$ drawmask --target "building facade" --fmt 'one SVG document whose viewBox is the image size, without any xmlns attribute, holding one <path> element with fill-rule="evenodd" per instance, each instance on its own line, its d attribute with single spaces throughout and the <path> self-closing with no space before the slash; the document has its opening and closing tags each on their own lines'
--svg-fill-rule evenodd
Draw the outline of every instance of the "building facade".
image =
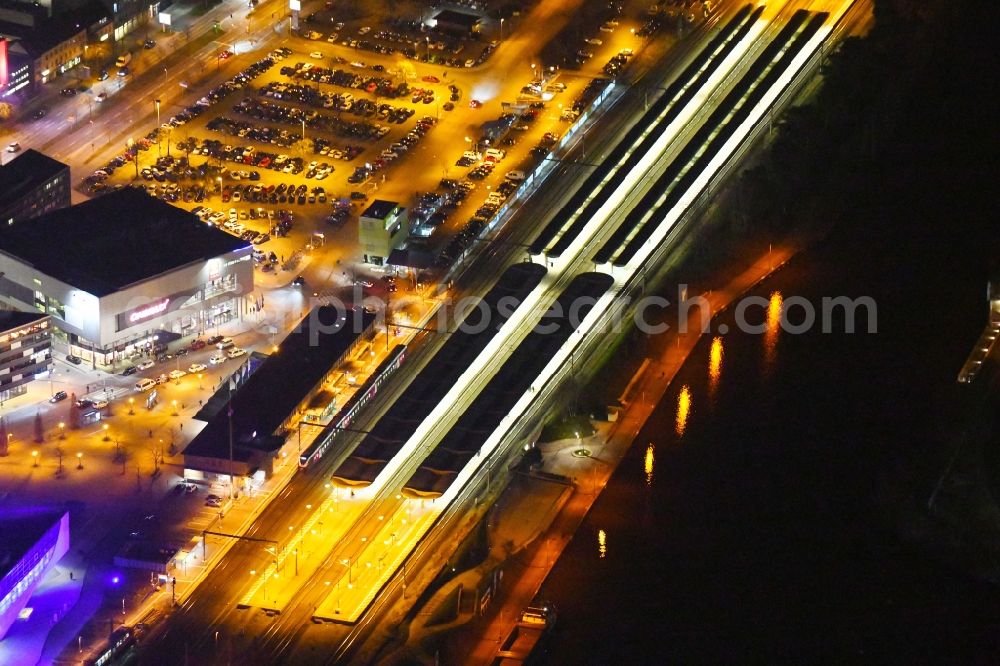
<svg viewBox="0 0 1000 666">
<path fill-rule="evenodd" d="M 0 167 L 0 234 L 7 227 L 21 221 L 33 218 L 57 209 L 68 207 L 71 202 L 71 174 L 68 166 L 41 153 L 29 148 L 21 153 L 7 164 Z"/>
<path fill-rule="evenodd" d="M 39 313 L 8 311 L 0 311 L 0 404 L 27 391 L 27 386 L 37 375 L 48 371 L 51 365 L 51 340 L 50 319 L 47 315 Z"/>
<path fill-rule="evenodd" d="M 396 202 L 376 199 L 359 217 L 359 240 L 363 254 L 363 262 L 379 266 L 385 265 L 392 251 L 404 248 L 409 234 L 407 210 Z"/>
<path fill-rule="evenodd" d="M 112 367 L 126 363 L 155 344 L 211 331 L 223 323 L 240 317 L 254 299 L 252 245 L 200 221 L 196 216 L 130 188 L 38 217 L 29 224 L 13 225 L 0 235 L 0 253 L 5 271 L 0 277 L 0 302 L 16 309 L 46 313 L 53 317 L 53 345 L 96 366 Z M 60 237 L 60 252 L 53 252 L 46 241 Z"/>
<path fill-rule="evenodd" d="M 69 512 L 54 512 L 32 508 L 15 508 L 0 510 L 0 561 L 0 639 L 2 639 L 29 600 L 34 590 L 48 572 L 68 551 L 70 542 Z"/>
</svg>

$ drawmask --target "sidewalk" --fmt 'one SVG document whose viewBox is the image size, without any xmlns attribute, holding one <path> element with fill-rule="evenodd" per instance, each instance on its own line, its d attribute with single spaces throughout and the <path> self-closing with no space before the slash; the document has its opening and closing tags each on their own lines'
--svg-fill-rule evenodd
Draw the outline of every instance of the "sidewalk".
<svg viewBox="0 0 1000 666">
<path fill-rule="evenodd" d="M 635 438 L 666 392 L 672 380 L 700 339 L 704 312 L 699 308 L 691 310 L 687 334 L 673 333 L 675 344 L 668 344 L 662 356 L 651 360 L 631 393 L 641 397 L 622 411 L 617 422 L 603 426 L 593 437 L 548 443 L 542 446 L 545 471 L 574 478 L 577 488 L 547 531 L 533 546 L 505 566 L 506 584 L 499 597 L 500 603 L 491 605 L 483 619 L 454 636 L 448 650 L 451 655 L 461 655 L 463 664 L 491 664 L 502 639 L 511 629 L 520 612 L 531 603 L 551 569 L 581 524 Z M 763 256 L 721 288 L 701 294 L 710 304 L 709 318 L 721 312 L 788 261 L 798 248 L 776 248 Z M 572 451 L 581 448 L 591 451 L 588 457 L 573 456 Z"/>
</svg>

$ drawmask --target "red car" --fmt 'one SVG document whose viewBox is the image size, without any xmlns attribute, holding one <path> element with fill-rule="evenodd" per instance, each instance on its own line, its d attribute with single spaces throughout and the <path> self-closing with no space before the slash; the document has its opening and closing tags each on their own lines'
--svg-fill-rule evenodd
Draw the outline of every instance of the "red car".
<svg viewBox="0 0 1000 666">
<path fill-rule="evenodd" d="M 190 343 L 189 348 L 192 351 L 196 351 L 201 349 L 207 346 L 207 344 L 204 340 L 196 339 Z"/>
<path fill-rule="evenodd" d="M 469 107 L 473 109 L 478 109 L 482 107 L 482 103 L 479 100 L 473 99 L 469 101 Z"/>
<path fill-rule="evenodd" d="M 427 75 L 427 76 L 422 77 L 422 81 L 432 83 L 440 83 L 440 79 L 436 77 L 431 75 Z"/>
</svg>

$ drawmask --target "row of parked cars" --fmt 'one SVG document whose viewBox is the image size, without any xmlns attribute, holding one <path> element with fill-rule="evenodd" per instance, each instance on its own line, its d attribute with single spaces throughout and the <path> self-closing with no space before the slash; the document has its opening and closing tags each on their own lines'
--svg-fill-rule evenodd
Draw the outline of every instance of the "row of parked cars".
<svg viewBox="0 0 1000 666">
<path fill-rule="evenodd" d="M 341 136 L 364 140 L 377 140 L 389 132 L 389 128 L 365 121 L 359 120 L 354 121 L 342 119 L 335 115 L 321 113 L 315 110 L 300 108 L 267 100 L 245 99 L 239 104 L 233 107 L 236 112 L 262 121 L 295 126 L 300 126 L 303 121 L 309 127 L 325 131 Z"/>
<path fill-rule="evenodd" d="M 603 72 L 609 76 L 616 77 L 627 64 L 634 52 L 631 48 L 623 48 L 619 53 L 614 56 L 607 62 L 603 68 Z"/>
<path fill-rule="evenodd" d="M 255 62 L 230 79 L 214 88 L 196 102 L 169 119 L 165 125 L 176 127 L 182 125 L 196 117 L 231 93 L 245 88 L 254 80 L 270 69 L 277 62 L 269 56 Z M 156 128 L 141 138 L 123 153 L 113 158 L 101 168 L 85 179 L 84 183 L 94 191 L 106 189 L 94 187 L 102 184 L 119 168 L 136 159 L 138 151 L 148 150 L 159 137 L 161 128 Z M 287 49 L 280 49 L 281 52 L 292 53 Z"/>
<path fill-rule="evenodd" d="M 404 154 L 422 138 L 426 133 L 437 122 L 435 118 L 428 116 L 423 116 L 409 133 L 380 153 L 379 157 L 361 166 L 356 167 L 354 171 L 347 179 L 348 183 L 354 184 L 361 183 L 375 173 L 386 167 Z"/>
<path fill-rule="evenodd" d="M 236 137 L 249 139 L 261 143 L 267 143 L 282 147 L 287 147 L 300 140 L 300 136 L 286 129 L 278 129 L 267 126 L 255 125 L 247 121 L 235 119 L 224 116 L 217 116 L 206 124 L 206 129 Z"/>
<path fill-rule="evenodd" d="M 308 63 L 298 63 L 294 66 L 285 66 L 281 68 L 280 73 L 293 79 L 300 79 L 312 82 L 333 85 L 345 88 L 360 90 L 382 97 L 391 99 L 398 98 L 405 98 L 409 93 L 409 86 L 405 82 L 395 83 L 391 78 L 377 74 L 362 73 L 343 69 L 332 69 Z M 380 65 L 373 65 L 372 69 L 377 68 L 376 72 L 384 71 L 384 67 Z"/>
</svg>

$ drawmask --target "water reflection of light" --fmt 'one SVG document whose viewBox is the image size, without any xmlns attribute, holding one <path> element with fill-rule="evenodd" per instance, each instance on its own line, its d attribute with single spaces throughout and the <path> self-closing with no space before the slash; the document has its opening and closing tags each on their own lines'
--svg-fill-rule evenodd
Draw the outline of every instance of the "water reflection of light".
<svg viewBox="0 0 1000 666">
<path fill-rule="evenodd" d="M 709 380 L 710 389 L 714 390 L 716 387 L 721 374 L 721 369 L 724 352 L 722 338 L 717 336 L 712 339 L 709 356 Z"/>
<path fill-rule="evenodd" d="M 651 442 L 647 447 L 644 459 L 644 469 L 647 487 L 652 485 L 654 466 L 654 448 Z"/>
<path fill-rule="evenodd" d="M 783 297 L 779 291 L 775 291 L 770 296 L 768 304 L 765 336 L 764 337 L 765 355 L 766 359 L 769 363 L 773 360 L 780 331 L 783 302 Z"/>
<path fill-rule="evenodd" d="M 598 532 L 598 546 L 599 558 L 602 559 L 606 557 L 607 551 L 607 542 L 605 530 L 601 529 Z"/>
<path fill-rule="evenodd" d="M 675 426 L 676 433 L 680 436 L 684 434 L 691 406 L 691 394 L 688 386 L 684 384 L 678 396 L 678 402 Z"/>
</svg>

